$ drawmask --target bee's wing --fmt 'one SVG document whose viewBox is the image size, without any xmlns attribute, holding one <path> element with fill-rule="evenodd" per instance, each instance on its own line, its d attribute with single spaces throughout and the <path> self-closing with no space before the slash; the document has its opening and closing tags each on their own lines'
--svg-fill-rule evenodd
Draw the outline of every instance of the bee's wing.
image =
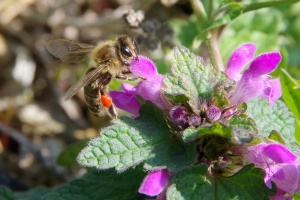
<svg viewBox="0 0 300 200">
<path fill-rule="evenodd" d="M 95 69 L 96 70 L 91 71 L 88 73 L 79 81 L 70 88 L 69 88 L 64 97 L 65 100 L 67 100 L 71 98 L 73 96 L 83 87 L 84 87 L 90 83 L 93 77 L 94 77 L 107 65 L 102 65 Z"/>
<path fill-rule="evenodd" d="M 87 58 L 89 53 L 93 50 L 94 50 L 95 46 L 74 41 L 65 39 L 56 39 L 49 41 L 46 45 L 47 49 L 51 54 L 65 62 L 70 63 L 76 63 L 83 62 Z"/>
</svg>

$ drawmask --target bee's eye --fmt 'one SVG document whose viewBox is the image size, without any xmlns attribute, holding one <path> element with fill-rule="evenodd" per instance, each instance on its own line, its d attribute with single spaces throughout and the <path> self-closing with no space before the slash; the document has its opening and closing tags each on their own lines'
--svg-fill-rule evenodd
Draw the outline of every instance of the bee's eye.
<svg viewBox="0 0 300 200">
<path fill-rule="evenodd" d="M 128 46 L 122 46 L 121 49 L 122 56 L 123 55 L 126 57 L 132 57 L 133 56 L 132 52 Z"/>
</svg>

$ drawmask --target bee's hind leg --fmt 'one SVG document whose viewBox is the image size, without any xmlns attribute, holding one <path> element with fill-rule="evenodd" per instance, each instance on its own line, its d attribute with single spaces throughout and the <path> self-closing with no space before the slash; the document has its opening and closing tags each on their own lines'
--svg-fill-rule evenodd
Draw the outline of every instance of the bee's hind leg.
<svg viewBox="0 0 300 200">
<path fill-rule="evenodd" d="M 118 118 L 117 109 L 116 111 L 116 107 L 112 102 L 112 105 L 108 108 L 109 114 L 110 114 L 112 119 L 117 119 Z"/>
<path fill-rule="evenodd" d="M 118 117 L 118 115 L 116 107 L 113 102 L 111 97 L 107 94 L 108 90 L 106 89 L 108 88 L 107 85 L 105 86 L 99 90 L 99 97 L 102 104 L 102 105 L 108 109 L 108 112 L 112 119 L 117 119 Z"/>
</svg>

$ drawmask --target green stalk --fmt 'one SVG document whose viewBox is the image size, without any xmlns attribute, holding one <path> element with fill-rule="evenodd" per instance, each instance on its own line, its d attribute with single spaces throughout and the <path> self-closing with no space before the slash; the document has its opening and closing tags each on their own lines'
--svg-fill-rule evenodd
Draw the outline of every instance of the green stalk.
<svg viewBox="0 0 300 200">
<path fill-rule="evenodd" d="M 218 44 L 218 29 L 211 29 L 209 33 L 209 37 L 206 41 L 205 43 L 207 47 L 209 57 L 214 68 L 218 70 L 219 71 L 223 71 L 225 70 Z"/>
<path fill-rule="evenodd" d="M 216 69 L 220 71 L 224 71 L 224 67 L 219 49 L 218 44 L 218 29 L 214 29 L 209 31 L 205 42 L 210 60 L 212 64 Z M 200 0 L 191 0 L 191 2 L 194 12 L 197 17 L 198 22 L 200 30 L 205 30 L 208 26 L 208 20 L 209 20 L 202 3 Z"/>
<path fill-rule="evenodd" d="M 272 0 L 274 1 L 259 2 L 255 3 L 251 3 L 247 5 L 243 6 L 244 7 L 243 11 L 246 12 L 247 12 L 263 8 L 269 7 L 280 6 L 292 4 L 300 1 L 300 0 Z"/>
</svg>

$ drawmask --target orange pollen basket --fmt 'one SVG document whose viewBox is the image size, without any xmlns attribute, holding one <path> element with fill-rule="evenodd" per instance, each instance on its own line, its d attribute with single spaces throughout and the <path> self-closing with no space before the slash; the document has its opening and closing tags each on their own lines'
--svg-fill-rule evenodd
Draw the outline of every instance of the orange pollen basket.
<svg viewBox="0 0 300 200">
<path fill-rule="evenodd" d="M 101 95 L 101 101 L 103 105 L 104 106 L 109 108 L 110 106 L 111 108 L 112 102 L 112 98 L 109 96 L 105 94 Z"/>
</svg>

